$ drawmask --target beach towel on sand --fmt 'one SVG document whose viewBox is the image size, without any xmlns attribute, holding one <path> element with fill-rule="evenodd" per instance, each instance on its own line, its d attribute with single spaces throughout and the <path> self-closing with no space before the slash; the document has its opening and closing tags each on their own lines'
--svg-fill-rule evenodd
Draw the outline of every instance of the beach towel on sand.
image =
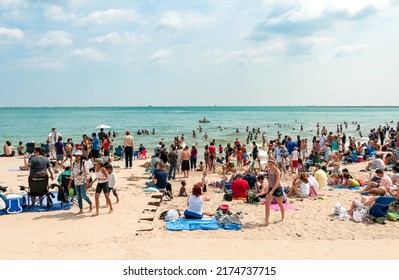
<svg viewBox="0 0 399 280">
<path fill-rule="evenodd" d="M 290 204 L 288 203 L 284 203 L 286 204 L 282 204 L 284 205 L 284 209 L 287 211 L 294 211 L 298 209 L 294 207 Z M 271 204 L 270 208 L 276 211 L 280 211 L 280 208 L 278 204 Z"/>
<path fill-rule="evenodd" d="M 174 222 L 167 222 L 166 225 L 166 229 L 169 230 L 174 231 L 191 230 L 189 231 L 198 230 L 216 230 L 220 229 L 231 230 L 240 230 L 242 229 L 241 225 L 233 224 L 218 224 L 216 219 L 214 218 L 192 219 L 185 219 L 183 218 L 179 220 Z"/>
<path fill-rule="evenodd" d="M 359 187 L 361 186 L 357 187 L 346 187 L 338 186 L 334 188 L 339 189 L 345 189 L 355 191 L 360 189 L 364 187 Z"/>
</svg>

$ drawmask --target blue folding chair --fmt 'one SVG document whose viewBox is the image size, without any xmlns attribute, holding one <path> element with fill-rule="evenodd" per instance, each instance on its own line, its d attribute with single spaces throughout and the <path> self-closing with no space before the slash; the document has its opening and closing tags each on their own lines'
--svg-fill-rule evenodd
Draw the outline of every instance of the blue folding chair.
<svg viewBox="0 0 399 280">
<path fill-rule="evenodd" d="M 33 154 L 35 146 L 35 143 L 31 142 L 30 142 L 26 144 L 26 152 L 29 154 Z"/>
<path fill-rule="evenodd" d="M 397 200 L 395 197 L 381 196 L 376 199 L 375 202 L 370 209 L 369 214 L 375 218 L 384 217 L 386 216 L 389 210 L 389 205 L 393 202 Z"/>
<path fill-rule="evenodd" d="M 49 150 L 49 144 L 45 144 L 41 143 L 41 147 L 43 148 L 44 154 L 45 156 L 49 155 L 50 151 Z"/>
</svg>

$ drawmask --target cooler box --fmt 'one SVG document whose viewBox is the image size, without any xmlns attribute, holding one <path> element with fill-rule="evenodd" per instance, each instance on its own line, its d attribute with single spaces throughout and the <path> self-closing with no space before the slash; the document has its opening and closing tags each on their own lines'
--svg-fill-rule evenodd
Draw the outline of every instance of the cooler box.
<svg viewBox="0 0 399 280">
<path fill-rule="evenodd" d="M 358 161 L 359 162 L 363 162 L 363 156 L 359 156 L 357 157 Z"/>
<path fill-rule="evenodd" d="M 8 194 L 6 197 L 6 209 L 7 213 L 11 214 L 18 213 L 22 212 L 23 208 L 23 196 L 18 194 Z"/>
</svg>

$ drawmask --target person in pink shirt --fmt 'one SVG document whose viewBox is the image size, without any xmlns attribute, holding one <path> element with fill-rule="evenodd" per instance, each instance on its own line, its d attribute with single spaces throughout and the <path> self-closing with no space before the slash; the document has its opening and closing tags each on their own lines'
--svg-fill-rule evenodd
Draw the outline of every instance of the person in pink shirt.
<svg viewBox="0 0 399 280">
<path fill-rule="evenodd" d="M 377 169 L 375 172 L 376 176 L 375 176 L 368 181 L 368 186 L 362 191 L 369 194 L 385 195 L 391 187 L 392 185 L 392 181 L 381 169 Z"/>
</svg>

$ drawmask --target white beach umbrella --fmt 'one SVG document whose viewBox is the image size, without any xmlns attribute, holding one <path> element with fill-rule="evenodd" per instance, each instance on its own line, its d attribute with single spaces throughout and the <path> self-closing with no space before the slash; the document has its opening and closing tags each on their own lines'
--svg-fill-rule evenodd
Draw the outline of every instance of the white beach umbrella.
<svg viewBox="0 0 399 280">
<path fill-rule="evenodd" d="M 112 128 L 108 125 L 102 124 L 99 125 L 95 128 L 98 129 L 102 129 L 100 128 L 107 129 Z"/>
</svg>

